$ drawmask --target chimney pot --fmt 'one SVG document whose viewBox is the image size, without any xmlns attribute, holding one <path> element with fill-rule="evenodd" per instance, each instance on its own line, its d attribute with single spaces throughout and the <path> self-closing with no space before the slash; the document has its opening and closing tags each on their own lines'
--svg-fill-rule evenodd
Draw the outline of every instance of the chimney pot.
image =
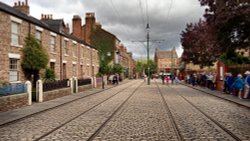
<svg viewBox="0 0 250 141">
<path fill-rule="evenodd" d="M 24 2 L 22 2 L 22 6 L 24 6 Z"/>
<path fill-rule="evenodd" d="M 18 6 L 21 6 L 21 2 L 19 0 L 18 2 Z"/>
<path fill-rule="evenodd" d="M 25 5 L 28 6 L 28 0 L 25 0 Z"/>
<path fill-rule="evenodd" d="M 17 6 L 17 2 L 16 3 L 15 1 L 14 6 Z"/>
</svg>

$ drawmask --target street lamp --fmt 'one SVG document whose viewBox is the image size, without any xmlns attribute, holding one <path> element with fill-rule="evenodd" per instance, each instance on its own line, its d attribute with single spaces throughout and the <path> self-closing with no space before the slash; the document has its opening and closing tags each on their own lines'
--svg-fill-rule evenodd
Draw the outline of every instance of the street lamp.
<svg viewBox="0 0 250 141">
<path fill-rule="evenodd" d="M 146 27 L 147 33 L 147 65 L 148 79 L 148 85 L 150 85 L 150 73 L 149 60 L 149 31 L 150 29 L 149 24 L 148 22 Z"/>
</svg>

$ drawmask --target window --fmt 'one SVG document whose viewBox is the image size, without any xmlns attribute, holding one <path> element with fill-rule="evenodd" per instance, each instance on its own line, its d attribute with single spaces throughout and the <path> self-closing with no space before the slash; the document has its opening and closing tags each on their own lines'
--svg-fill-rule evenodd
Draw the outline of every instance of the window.
<svg viewBox="0 0 250 141">
<path fill-rule="evenodd" d="M 67 78 L 66 67 L 67 69 L 66 64 L 67 63 L 63 63 L 63 79 L 66 79 Z"/>
<path fill-rule="evenodd" d="M 73 76 L 77 76 L 76 73 L 76 65 L 74 63 L 72 68 L 73 70 Z"/>
<path fill-rule="evenodd" d="M 55 36 L 51 36 L 50 45 L 50 52 L 54 53 L 55 51 Z"/>
<path fill-rule="evenodd" d="M 73 44 L 73 57 L 77 57 L 77 45 L 75 44 Z"/>
<path fill-rule="evenodd" d="M 83 51 L 84 47 L 82 45 L 80 49 L 80 55 L 82 59 L 84 56 Z"/>
<path fill-rule="evenodd" d="M 64 40 L 64 54 L 67 55 L 68 53 L 68 41 Z"/>
<path fill-rule="evenodd" d="M 50 67 L 54 72 L 55 70 L 55 62 L 50 62 Z"/>
<path fill-rule="evenodd" d="M 9 61 L 9 80 L 10 82 L 14 81 L 18 81 L 19 80 L 18 75 L 18 60 L 16 59 L 12 59 L 12 57 Z"/>
<path fill-rule="evenodd" d="M 42 39 L 42 32 L 37 30 L 35 34 L 35 37 L 41 45 L 42 41 L 41 43 Z"/>
<path fill-rule="evenodd" d="M 15 46 L 19 46 L 20 44 L 20 24 L 16 22 L 12 22 L 11 25 L 11 44 Z"/>
</svg>

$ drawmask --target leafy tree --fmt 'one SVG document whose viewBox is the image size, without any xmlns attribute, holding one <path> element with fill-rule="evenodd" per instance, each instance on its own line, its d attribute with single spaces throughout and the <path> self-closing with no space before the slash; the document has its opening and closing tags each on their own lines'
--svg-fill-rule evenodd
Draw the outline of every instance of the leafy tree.
<svg viewBox="0 0 250 141">
<path fill-rule="evenodd" d="M 119 74 L 123 73 L 123 69 L 124 70 L 122 66 L 119 64 L 114 64 L 113 67 L 112 72 L 114 73 L 118 73 Z"/>
<path fill-rule="evenodd" d="M 39 71 L 42 69 L 45 69 L 49 61 L 49 57 L 46 51 L 41 45 L 33 36 L 30 35 L 26 37 L 25 41 L 25 45 L 23 49 L 22 48 L 22 53 L 23 53 L 21 65 L 27 78 L 27 79 L 31 80 L 31 76 L 32 74 L 34 78 L 33 81 L 33 85 L 35 85 L 35 83 L 38 79 L 39 75 Z"/>
<path fill-rule="evenodd" d="M 136 72 L 139 73 L 140 76 L 143 76 L 144 72 L 147 76 L 148 74 L 147 68 L 148 70 L 147 60 L 139 60 L 141 61 L 137 61 L 136 66 Z M 156 65 L 155 65 L 153 60 L 149 60 L 149 64 L 150 72 L 151 75 L 155 73 L 156 71 Z"/>
<path fill-rule="evenodd" d="M 212 66 L 213 64 L 219 56 L 220 55 L 221 49 L 218 45 L 216 41 L 216 37 L 214 36 L 215 32 L 213 28 L 206 23 L 208 22 L 202 21 L 201 20 L 198 23 L 194 24 L 187 24 L 185 31 L 182 31 L 181 36 L 181 40 L 182 46 L 184 50 L 182 57 L 182 60 L 187 63 L 191 61 L 195 64 L 200 65 L 201 69 L 205 66 Z"/>
<path fill-rule="evenodd" d="M 107 64 L 109 65 L 105 65 L 102 63 L 99 69 L 99 72 L 102 74 L 106 74 L 110 75 L 112 73 L 112 69 L 113 69 L 112 65 Z"/>
<path fill-rule="evenodd" d="M 230 52 L 229 54 L 239 48 L 246 48 L 250 46 L 250 5 L 249 1 L 245 0 L 237 1 L 239 0 L 224 0 L 226 1 L 219 0 L 221 1 L 215 0 L 199 0 L 202 6 L 206 6 L 208 8 L 206 8 L 204 16 L 208 24 L 216 30 L 217 42 L 219 44 L 223 51 Z"/>
<path fill-rule="evenodd" d="M 55 76 L 56 78 L 54 70 L 50 68 L 46 68 L 44 74 L 43 78 L 44 82 L 51 82 L 55 81 Z"/>
</svg>

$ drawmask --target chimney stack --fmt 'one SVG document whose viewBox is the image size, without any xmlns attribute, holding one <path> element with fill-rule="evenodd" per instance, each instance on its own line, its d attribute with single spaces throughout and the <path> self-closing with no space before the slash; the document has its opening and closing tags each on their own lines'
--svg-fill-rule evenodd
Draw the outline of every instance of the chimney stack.
<svg viewBox="0 0 250 141">
<path fill-rule="evenodd" d="M 78 15 L 74 15 L 72 21 L 72 34 L 77 37 L 79 38 L 83 38 L 81 36 L 81 23 L 82 25 L 81 21 L 81 17 Z"/>
<path fill-rule="evenodd" d="M 84 34 L 85 34 L 84 37 L 84 41 L 85 39 L 86 43 L 91 44 L 91 42 L 90 37 L 94 29 L 96 29 L 96 28 L 95 13 L 93 13 L 89 12 L 91 13 L 86 13 L 85 18 L 86 21 Z"/>
<path fill-rule="evenodd" d="M 21 3 L 21 1 L 19 1 L 17 2 L 19 3 L 15 2 L 13 7 L 14 8 L 20 11 L 25 14 L 29 15 L 30 13 L 29 9 L 28 0 L 24 0 L 26 1 Z"/>
<path fill-rule="evenodd" d="M 69 33 L 69 24 L 67 23 L 65 28 L 65 32 L 68 33 Z"/>
<path fill-rule="evenodd" d="M 41 20 L 52 20 L 53 19 L 53 15 L 51 14 L 41 14 Z"/>
</svg>

